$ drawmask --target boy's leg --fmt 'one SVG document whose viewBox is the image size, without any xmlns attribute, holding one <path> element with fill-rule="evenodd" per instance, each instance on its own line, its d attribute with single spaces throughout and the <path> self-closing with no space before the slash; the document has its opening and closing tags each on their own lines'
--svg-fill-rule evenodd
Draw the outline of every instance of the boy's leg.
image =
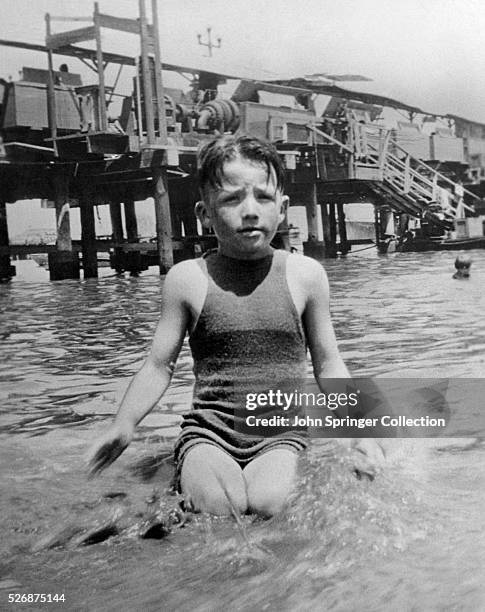
<svg viewBox="0 0 485 612">
<path fill-rule="evenodd" d="M 247 489 L 248 507 L 250 511 L 268 517 L 272 516 L 282 510 L 296 482 L 296 473 L 298 454 L 292 450 L 280 447 L 268 451 L 257 457 L 244 468 L 243 473 L 246 483 Z"/>
<path fill-rule="evenodd" d="M 195 511 L 207 512 L 216 515 L 228 515 L 232 514 L 231 503 L 238 512 L 242 514 L 247 511 L 247 499 L 246 486 L 241 467 L 225 452 L 214 445 L 200 442 L 189 450 L 183 461 L 181 471 L 181 489 L 187 503 L 191 504 Z"/>
</svg>

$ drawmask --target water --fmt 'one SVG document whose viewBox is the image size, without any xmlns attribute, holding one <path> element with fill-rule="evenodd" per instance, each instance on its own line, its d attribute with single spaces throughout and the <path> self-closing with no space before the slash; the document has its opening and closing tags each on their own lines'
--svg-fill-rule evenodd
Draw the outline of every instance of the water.
<svg viewBox="0 0 485 612">
<path fill-rule="evenodd" d="M 238 528 L 232 520 L 197 518 L 162 541 L 141 540 L 129 535 L 154 508 L 167 512 L 179 501 L 165 493 L 171 473 L 166 463 L 158 472 L 150 469 L 175 436 L 180 416 L 189 402 L 192 382 L 190 351 L 184 344 L 171 388 L 163 400 L 164 412 L 155 411 L 138 427 L 136 439 L 123 456 L 98 479 L 87 481 L 84 469 L 85 450 L 113 415 L 130 376 L 138 369 L 146 353 L 158 318 L 162 282 L 153 270 L 137 279 L 106 276 L 98 280 L 49 283 L 27 262 L 19 262 L 19 276 L 9 285 L 0 286 L 0 457 L 1 467 L 0 490 L 0 610 L 10 610 L 7 593 L 65 593 L 66 602 L 55 604 L 58 610 L 370 610 L 483 610 L 485 606 L 485 538 L 482 527 L 485 492 L 483 429 L 477 428 L 462 439 L 391 441 L 387 472 L 372 483 L 354 479 L 348 450 L 331 442 L 317 443 L 301 465 L 301 481 L 287 514 L 266 523 L 246 516 Z M 485 251 L 470 252 L 474 261 L 469 281 L 452 280 L 454 253 L 398 254 L 380 258 L 368 251 L 325 263 L 332 291 L 332 313 L 343 356 L 355 376 L 484 377 L 485 341 Z M 31 548 L 61 527 L 98 524 L 114 516 L 121 519 L 123 534 L 91 547 L 69 545 L 33 552 Z M 17 610 L 51 609 L 54 604 L 15 604 Z"/>
</svg>

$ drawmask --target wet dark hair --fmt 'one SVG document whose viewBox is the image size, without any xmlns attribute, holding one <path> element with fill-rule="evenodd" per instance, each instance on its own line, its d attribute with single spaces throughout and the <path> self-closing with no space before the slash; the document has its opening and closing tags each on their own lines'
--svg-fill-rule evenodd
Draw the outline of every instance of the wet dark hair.
<svg viewBox="0 0 485 612">
<path fill-rule="evenodd" d="M 252 162 L 263 164 L 267 168 L 268 178 L 272 168 L 275 173 L 277 188 L 283 192 L 285 173 L 283 163 L 275 147 L 270 143 L 248 135 L 226 135 L 203 144 L 198 153 L 198 173 L 199 187 L 203 195 L 208 187 L 216 188 L 221 187 L 224 175 L 223 167 L 226 162 L 234 160 L 239 156 Z"/>
</svg>

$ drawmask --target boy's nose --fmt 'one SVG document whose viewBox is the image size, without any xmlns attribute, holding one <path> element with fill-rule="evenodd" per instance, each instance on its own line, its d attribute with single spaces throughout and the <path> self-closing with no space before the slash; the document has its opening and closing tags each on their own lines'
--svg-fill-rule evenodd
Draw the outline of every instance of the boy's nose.
<svg viewBox="0 0 485 612">
<path fill-rule="evenodd" d="M 247 196 L 244 200 L 242 204 L 242 210 L 241 210 L 243 218 L 253 218 L 259 216 L 259 205 L 256 199 L 252 196 Z"/>
</svg>

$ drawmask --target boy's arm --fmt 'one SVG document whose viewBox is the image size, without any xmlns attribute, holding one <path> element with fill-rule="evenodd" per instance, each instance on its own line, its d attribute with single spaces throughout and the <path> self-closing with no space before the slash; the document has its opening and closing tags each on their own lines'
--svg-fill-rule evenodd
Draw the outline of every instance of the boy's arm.
<svg viewBox="0 0 485 612">
<path fill-rule="evenodd" d="M 98 440 L 90 451 L 89 468 L 92 475 L 107 467 L 119 456 L 132 440 L 135 427 L 153 408 L 166 390 L 170 382 L 174 365 L 180 350 L 190 319 L 190 312 L 183 289 L 185 281 L 176 266 L 167 274 L 163 288 L 161 316 L 156 330 L 148 357 L 141 368 L 131 381 L 120 405 L 118 412 L 110 429 Z"/>
<path fill-rule="evenodd" d="M 307 295 L 306 307 L 303 316 L 307 340 L 311 355 L 315 378 L 320 390 L 324 392 L 329 379 L 350 378 L 350 374 L 340 355 L 330 314 L 329 303 L 329 288 L 327 276 L 322 266 L 316 262 L 312 261 L 306 267 L 305 273 L 302 277 L 306 285 Z M 373 479 L 376 472 L 385 462 L 385 456 L 381 445 L 373 438 L 353 438 L 350 445 L 354 450 L 355 470 L 358 476 L 364 474 Z"/>
<path fill-rule="evenodd" d="M 350 378 L 350 375 L 340 355 L 330 314 L 329 305 L 329 287 L 326 274 L 322 266 L 315 261 L 304 258 L 305 264 L 302 271 L 302 279 L 305 287 L 306 305 L 303 314 L 303 321 L 312 361 L 315 378 L 322 391 L 325 379 L 340 378 Z"/>
</svg>

